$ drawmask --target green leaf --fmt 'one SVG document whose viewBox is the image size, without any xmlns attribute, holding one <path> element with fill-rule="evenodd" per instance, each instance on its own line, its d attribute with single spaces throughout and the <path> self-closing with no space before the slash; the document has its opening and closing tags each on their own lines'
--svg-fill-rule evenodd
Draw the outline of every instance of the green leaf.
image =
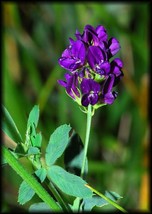
<svg viewBox="0 0 152 214">
<path fill-rule="evenodd" d="M 18 202 L 22 205 L 24 204 L 30 200 L 31 200 L 35 193 L 35 192 L 24 180 L 21 184 L 19 189 Z"/>
<path fill-rule="evenodd" d="M 17 143 L 19 143 L 23 141 L 18 129 L 14 121 L 6 108 L 3 105 L 3 114 L 2 125 L 2 129 L 6 135 L 8 135 L 11 139 Z"/>
<path fill-rule="evenodd" d="M 33 155 L 40 154 L 40 150 L 36 147 L 30 147 L 28 151 L 28 155 Z"/>
<path fill-rule="evenodd" d="M 83 203 L 84 203 L 83 209 L 85 210 L 83 211 L 91 211 L 94 206 L 103 206 L 109 204 L 109 203 L 100 197 L 98 196 L 94 196 L 91 198 L 84 199 Z"/>
<path fill-rule="evenodd" d="M 69 132 L 71 129 L 70 125 L 64 124 L 66 125 L 62 125 L 56 129 L 50 137 L 49 143 L 46 149 L 46 153 L 45 156 L 46 160 L 46 164 L 49 166 L 55 163 L 56 160 L 61 156 L 65 149 L 69 141 Z"/>
<path fill-rule="evenodd" d="M 75 212 L 77 212 L 79 208 L 79 210 L 80 211 L 82 211 L 82 207 L 81 206 L 79 207 L 80 203 L 80 198 L 78 197 L 77 196 L 73 202 L 73 205 L 71 205 L 72 210 Z"/>
<path fill-rule="evenodd" d="M 49 212 L 54 210 L 51 210 L 49 206 L 45 203 L 44 202 L 40 202 L 38 203 L 32 204 L 29 208 L 29 212 L 42 212 L 40 213 L 45 212 Z"/>
<path fill-rule="evenodd" d="M 41 183 L 45 180 L 47 173 L 46 169 L 45 168 L 41 168 L 37 170 L 36 169 L 35 173 L 39 179 L 40 179 Z"/>
<path fill-rule="evenodd" d="M 84 206 L 84 211 L 91 211 L 94 206 L 102 207 L 106 205 L 111 204 L 109 202 L 102 198 L 98 196 L 94 195 L 94 196 L 91 197 L 93 198 L 87 198 L 83 200 L 84 205 L 83 208 Z M 105 196 L 109 198 L 114 201 L 116 201 L 121 198 L 123 198 L 120 195 L 114 192 L 110 191 L 106 191 L 105 194 Z"/>
<path fill-rule="evenodd" d="M 36 147 L 40 147 L 39 148 L 41 147 L 42 137 L 41 133 L 37 133 L 39 134 L 36 134 L 36 136 L 31 136 L 32 145 Z"/>
<path fill-rule="evenodd" d="M 124 198 L 117 193 L 112 191 L 105 191 L 105 196 L 109 198 L 114 201 L 116 201 L 121 198 Z"/>
<path fill-rule="evenodd" d="M 84 152 L 84 147 L 81 139 L 79 135 L 74 131 L 71 137 L 70 138 L 67 148 L 65 149 L 64 156 L 64 161 L 66 170 L 75 174 L 76 175 L 80 176 L 81 172 L 82 165 Z M 85 174 L 87 174 L 88 170 L 88 163 L 86 160 L 85 169 Z"/>
<path fill-rule="evenodd" d="M 69 173 L 62 168 L 58 166 L 54 165 L 53 167 L 52 165 L 48 171 L 48 175 L 54 184 L 65 193 L 72 196 L 83 198 L 87 198 L 92 196 L 92 191 L 84 185 L 87 184 L 82 178 L 70 173 Z"/>
<path fill-rule="evenodd" d="M 32 124 L 34 123 L 36 128 L 38 123 L 39 117 L 39 106 L 37 105 L 35 105 L 31 111 L 29 115 L 28 121 L 27 124 L 27 128 Z"/>
</svg>

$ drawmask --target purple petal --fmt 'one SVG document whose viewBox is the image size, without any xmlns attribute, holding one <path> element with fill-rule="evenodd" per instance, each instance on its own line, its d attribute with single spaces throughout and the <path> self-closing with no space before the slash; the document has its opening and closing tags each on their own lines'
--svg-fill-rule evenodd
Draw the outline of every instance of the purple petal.
<svg viewBox="0 0 152 214">
<path fill-rule="evenodd" d="M 80 96 L 79 92 L 77 88 L 78 84 L 78 73 L 73 73 L 75 74 L 71 75 L 67 73 L 66 72 L 65 77 L 66 81 L 60 80 L 58 80 L 58 83 L 62 86 L 66 88 L 66 92 L 74 99 L 75 99 L 75 96 L 81 97 Z"/>
<path fill-rule="evenodd" d="M 69 78 L 68 77 L 67 87 L 66 85 L 66 90 L 69 95 L 75 99 L 75 94 L 78 96 L 79 98 L 80 96 L 79 92 L 77 88 L 78 84 L 78 78 L 77 80 L 78 75 L 79 74 L 75 73 Z M 75 93 L 74 95 L 73 92 Z"/>
<path fill-rule="evenodd" d="M 103 26 L 99 25 L 98 27 L 97 25 L 96 32 L 97 34 L 100 41 L 100 42 L 103 41 L 107 41 L 108 37 L 107 32 L 106 34 L 106 30 Z"/>
<path fill-rule="evenodd" d="M 104 103 L 108 104 L 112 104 L 114 102 L 115 98 L 112 92 L 110 92 L 104 95 Z"/>
<path fill-rule="evenodd" d="M 83 106 L 87 107 L 89 104 L 88 94 L 84 94 L 82 98 L 81 102 Z"/>
<path fill-rule="evenodd" d="M 123 66 L 123 65 L 122 61 L 118 58 L 114 59 L 111 63 L 111 73 L 115 74 L 116 77 L 120 76 L 122 73 L 121 69 Z"/>
<path fill-rule="evenodd" d="M 82 98 L 81 102 L 83 106 L 88 106 L 89 104 L 94 105 L 98 102 L 99 97 L 98 94 L 94 93 L 90 94 L 84 94 Z"/>
<path fill-rule="evenodd" d="M 91 90 L 95 92 L 96 93 L 98 93 L 100 90 L 100 84 L 96 82 L 95 81 L 90 79 L 90 86 Z"/>
<path fill-rule="evenodd" d="M 111 38 L 108 43 L 111 56 L 115 55 L 120 49 L 120 45 L 117 39 L 115 38 Z"/>
<path fill-rule="evenodd" d="M 59 60 L 59 62 L 60 66 L 68 70 L 73 71 L 79 68 L 85 63 L 86 51 L 85 47 L 83 43 L 84 42 L 78 41 L 80 40 L 76 41 L 73 41 L 71 40 L 73 44 L 69 46 L 69 48 L 65 50 L 62 54 L 62 56 Z"/>
<path fill-rule="evenodd" d="M 95 69 L 96 65 L 98 65 L 104 61 L 105 60 L 105 56 L 104 53 L 99 47 L 95 46 L 90 46 L 88 50 L 88 56 L 87 54 L 88 62 L 89 64 L 92 69 Z"/>
<path fill-rule="evenodd" d="M 75 41 L 71 38 L 69 38 L 70 45 L 74 45 L 73 44 Z"/>
<path fill-rule="evenodd" d="M 75 35 L 78 40 L 81 40 L 82 38 L 82 37 L 79 31 L 77 29 Z"/>
<path fill-rule="evenodd" d="M 81 63 L 84 63 L 85 60 L 86 50 L 84 45 L 83 42 L 78 40 L 78 42 L 77 40 L 74 44 L 73 42 L 73 45 L 71 49 L 71 53 L 72 57 L 76 58 L 81 60 Z"/>
<path fill-rule="evenodd" d="M 91 43 L 92 41 L 96 41 L 97 39 L 97 35 L 95 30 L 94 27 L 93 27 L 90 25 L 86 25 L 84 29 L 83 38 L 83 40 L 87 43 Z"/>
<path fill-rule="evenodd" d="M 100 68 L 98 70 L 97 68 L 97 73 L 99 73 L 101 75 L 108 75 L 110 71 L 110 63 L 108 62 L 102 62 L 104 63 L 100 64 Z"/>
<path fill-rule="evenodd" d="M 68 48 L 64 50 L 61 56 L 61 58 L 69 58 L 70 54 L 70 49 Z"/>
<path fill-rule="evenodd" d="M 78 60 L 68 58 L 64 58 L 62 56 L 59 60 L 59 62 L 60 66 L 68 70 L 73 71 L 77 69 L 78 68 L 80 64 L 77 63 Z"/>
<path fill-rule="evenodd" d="M 91 87 L 90 86 L 92 85 L 89 84 L 90 80 L 88 79 L 83 78 L 83 79 L 80 86 L 81 88 L 82 94 L 85 94 L 90 92 L 91 91 Z"/>
<path fill-rule="evenodd" d="M 111 92 L 112 89 L 114 84 L 115 78 L 116 77 L 112 74 L 111 73 L 106 81 L 105 79 L 105 82 L 103 86 L 102 92 L 103 94 L 107 94 L 107 93 Z"/>
<path fill-rule="evenodd" d="M 67 84 L 65 81 L 61 80 L 57 80 L 58 83 L 62 86 L 66 88 Z"/>
<path fill-rule="evenodd" d="M 71 75 L 69 73 L 65 73 L 65 75 L 64 76 L 67 82 L 71 79 Z"/>
<path fill-rule="evenodd" d="M 82 94 L 90 93 L 92 91 L 96 93 L 98 93 L 100 90 L 100 84 L 91 79 L 86 79 L 84 78 L 81 83 L 80 87 L 81 87 Z"/>
<path fill-rule="evenodd" d="M 94 105 L 98 102 L 99 98 L 99 97 L 97 93 L 92 93 L 94 94 L 89 94 L 88 99 L 89 99 L 89 103 L 92 105 Z"/>
</svg>

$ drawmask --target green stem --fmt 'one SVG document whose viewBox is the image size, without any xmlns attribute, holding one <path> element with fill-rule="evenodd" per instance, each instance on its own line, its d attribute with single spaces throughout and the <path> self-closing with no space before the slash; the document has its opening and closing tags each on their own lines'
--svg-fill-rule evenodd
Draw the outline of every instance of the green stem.
<svg viewBox="0 0 152 214">
<path fill-rule="evenodd" d="M 127 213 L 127 211 L 122 207 L 109 198 L 104 195 L 93 188 L 87 184 L 86 186 L 98 195 L 107 201 L 112 205 L 118 209 L 119 210 L 125 213 Z"/>
<path fill-rule="evenodd" d="M 8 149 L 3 146 L 3 153 L 4 157 L 8 163 L 16 172 L 18 174 L 21 176 L 23 180 L 27 182 L 36 193 L 45 203 L 49 205 L 49 207 L 55 211 L 62 211 L 62 210 L 56 203 L 53 199 L 48 193 L 34 177 L 26 171 L 26 170 L 18 161 L 11 153 Z"/>
<path fill-rule="evenodd" d="M 92 112 L 92 106 L 90 105 L 88 106 L 87 119 L 86 134 L 85 139 L 84 150 L 83 163 L 82 161 L 81 175 L 82 179 L 84 176 L 85 167 L 86 161 L 87 153 L 89 141 L 90 131 L 91 126 Z"/>
<path fill-rule="evenodd" d="M 68 212 L 72 212 L 72 210 L 69 205 L 65 203 L 63 199 L 58 192 L 53 184 L 49 181 L 49 185 L 48 186 L 51 191 L 52 192 L 54 196 L 57 200 L 63 209 L 63 211 Z"/>
</svg>

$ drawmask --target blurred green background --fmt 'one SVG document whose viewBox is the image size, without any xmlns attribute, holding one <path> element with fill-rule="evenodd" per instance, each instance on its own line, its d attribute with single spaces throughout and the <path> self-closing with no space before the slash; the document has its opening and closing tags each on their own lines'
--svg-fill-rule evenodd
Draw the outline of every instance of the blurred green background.
<svg viewBox="0 0 152 214">
<path fill-rule="evenodd" d="M 25 135 L 27 118 L 30 111 L 35 104 L 38 104 L 40 108 L 40 119 L 38 127 L 38 131 L 42 131 L 43 141 L 43 150 L 45 149 L 51 133 L 59 126 L 65 123 L 70 124 L 80 136 L 83 141 L 85 137 L 86 115 L 81 112 L 77 104 L 67 96 L 63 88 L 57 84 L 57 79 L 63 78 L 65 71 L 58 64 L 58 59 L 69 43 L 69 37 L 75 38 L 74 34 L 77 28 L 82 33 L 84 26 L 89 23 L 95 27 L 100 24 L 104 26 L 107 30 L 109 37 L 115 37 L 120 41 L 121 49 L 117 57 L 120 57 L 124 63 L 124 77 L 116 89 L 119 95 L 113 105 L 104 107 L 97 110 L 93 118 L 88 156 L 89 162 L 89 172 L 87 180 L 93 187 L 102 192 L 106 190 L 114 191 L 124 197 L 119 203 L 126 209 L 143 211 L 149 209 L 149 158 L 148 154 L 149 146 L 149 122 L 148 118 L 149 82 L 149 32 L 150 28 L 149 21 L 150 12 L 148 3 L 95 3 L 91 2 L 85 3 L 6 3 L 2 2 L 2 9 L 3 23 L 2 40 L 2 94 L 3 104 L 7 107 L 24 139 Z M 5 166 L 2 177 L 3 189 L 3 193 L 2 210 L 7 212 L 20 211 L 24 211 L 28 209 L 30 202 L 21 207 L 17 202 L 17 195 L 21 179 L 9 166 Z M 7 146 L 12 147 L 15 145 L 4 135 L 4 141 Z M 108 206 L 97 210 L 101 211 L 114 209 Z"/>
</svg>

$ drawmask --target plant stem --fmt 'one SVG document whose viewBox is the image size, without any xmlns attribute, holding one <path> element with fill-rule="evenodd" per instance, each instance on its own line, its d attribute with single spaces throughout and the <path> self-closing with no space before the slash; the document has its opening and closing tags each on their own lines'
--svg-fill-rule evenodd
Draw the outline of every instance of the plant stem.
<svg viewBox="0 0 152 214">
<path fill-rule="evenodd" d="M 86 161 L 87 153 L 89 141 L 90 131 L 91 126 L 92 112 L 92 107 L 90 104 L 88 107 L 87 118 L 86 133 L 85 139 L 84 150 L 83 163 L 82 161 L 81 175 L 82 179 L 84 176 L 85 167 Z"/>
<path fill-rule="evenodd" d="M 9 165 L 15 170 L 17 174 L 21 176 L 23 180 L 27 183 L 46 204 L 48 204 L 51 209 L 53 209 L 53 211 L 62 211 L 62 210 L 54 200 L 35 178 L 30 174 L 26 170 L 18 161 L 11 153 L 8 149 L 3 146 L 3 153 L 4 157 Z"/>
<path fill-rule="evenodd" d="M 48 183 L 48 186 L 49 188 L 53 194 L 55 198 L 56 198 L 60 205 L 63 209 L 64 212 L 72 212 L 72 210 L 69 205 L 65 203 L 63 199 L 60 195 L 51 181 L 50 182 L 48 178 L 49 185 Z"/>
<path fill-rule="evenodd" d="M 118 209 L 119 210 L 125 213 L 127 213 L 127 211 L 122 207 L 109 198 L 104 195 L 96 190 L 92 187 L 87 184 L 86 185 L 86 186 L 98 195 L 107 201 L 112 205 Z"/>
</svg>

